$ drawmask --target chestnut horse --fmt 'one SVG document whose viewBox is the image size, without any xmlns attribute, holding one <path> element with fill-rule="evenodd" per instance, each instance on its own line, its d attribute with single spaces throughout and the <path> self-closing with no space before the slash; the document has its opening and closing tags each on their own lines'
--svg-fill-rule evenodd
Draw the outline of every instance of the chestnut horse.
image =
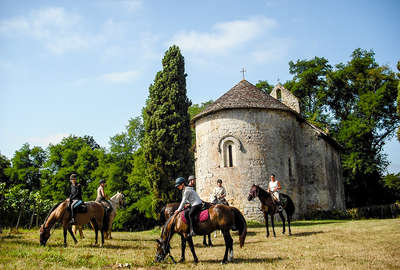
<svg viewBox="0 0 400 270">
<path fill-rule="evenodd" d="M 175 202 L 173 203 L 169 203 L 161 209 L 161 212 L 159 220 L 160 224 L 160 226 L 164 225 L 167 220 L 174 214 L 175 210 L 177 210 L 180 204 L 179 202 Z M 203 236 L 203 245 L 212 247 L 213 245 L 211 239 L 211 234 L 206 235 Z M 208 238 L 208 244 L 207 241 L 207 236 Z"/>
<path fill-rule="evenodd" d="M 241 248 L 244 244 L 247 232 L 247 224 L 245 219 L 241 212 L 237 208 L 219 204 L 217 205 L 213 205 L 208 209 L 209 213 L 209 220 L 194 225 L 194 230 L 197 235 L 206 235 L 216 230 L 221 230 L 223 234 L 225 242 L 225 254 L 222 263 L 233 260 L 233 240 L 230 234 L 230 229 L 239 230 L 239 238 L 240 246 Z M 163 226 L 160 238 L 156 240 L 157 242 L 156 262 L 162 262 L 168 254 L 175 263 L 175 261 L 170 253 L 170 241 L 173 235 L 177 233 L 182 236 L 181 247 L 181 257 L 180 262 L 185 261 L 185 255 L 186 241 L 188 242 L 195 262 L 196 264 L 198 260 L 194 247 L 192 238 L 189 234 L 189 225 L 184 222 L 181 217 L 181 211 L 168 219 L 164 226 Z"/>
<path fill-rule="evenodd" d="M 112 206 L 112 210 L 109 216 L 108 220 L 109 220 L 107 228 L 108 229 L 104 231 L 105 237 L 105 239 L 112 239 L 111 234 L 113 220 L 114 220 L 118 209 L 125 206 L 125 197 L 122 193 L 118 192 L 110 198 L 109 202 L 110 202 Z M 81 240 L 82 239 L 84 238 L 83 231 L 83 226 L 81 225 L 74 225 L 73 224 L 72 229 L 75 235 L 78 229 L 80 236 Z M 102 205 L 107 207 L 103 201 Z"/>
<path fill-rule="evenodd" d="M 276 203 L 273 199 L 271 194 L 260 187 L 260 186 L 254 184 L 251 188 L 248 197 L 249 202 L 256 197 L 258 197 L 261 203 L 261 211 L 263 212 L 266 226 L 266 237 L 269 237 L 268 219 L 268 215 L 270 215 L 271 219 L 272 228 L 274 237 L 276 237 L 274 226 L 274 216 L 277 212 L 282 219 L 283 225 L 283 235 L 285 232 L 285 218 L 282 211 L 278 211 L 278 207 Z M 291 235 L 291 229 L 290 224 L 292 216 L 295 210 L 294 204 L 291 198 L 287 194 L 280 193 L 280 202 L 281 200 L 283 210 L 285 210 L 287 218 L 289 231 L 289 235 Z"/>
<path fill-rule="evenodd" d="M 67 230 L 71 235 L 76 245 L 77 241 L 72 231 L 70 221 L 70 211 L 67 209 L 69 204 L 69 199 L 66 200 L 61 202 L 56 205 L 50 210 L 49 214 L 44 222 L 40 228 L 40 244 L 45 245 L 50 236 L 50 229 L 54 226 L 56 222 L 61 222 L 63 227 L 64 242 L 64 246 L 67 247 L 66 237 L 67 239 Z M 76 219 L 77 225 L 84 225 L 90 222 L 93 224 L 95 231 L 95 246 L 98 242 L 98 230 L 102 231 L 101 232 L 101 248 L 104 243 L 104 230 L 103 226 L 104 210 L 103 206 L 99 203 L 95 202 L 85 202 L 87 209 L 87 213 L 76 213 Z"/>
</svg>

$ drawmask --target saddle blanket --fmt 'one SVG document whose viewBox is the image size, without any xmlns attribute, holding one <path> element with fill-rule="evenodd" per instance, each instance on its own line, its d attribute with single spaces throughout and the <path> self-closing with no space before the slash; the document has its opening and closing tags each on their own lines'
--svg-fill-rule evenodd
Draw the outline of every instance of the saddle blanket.
<svg viewBox="0 0 400 270">
<path fill-rule="evenodd" d="M 200 223 L 207 221 L 209 218 L 209 213 L 207 208 L 206 210 L 202 210 L 196 219 L 196 221 L 198 221 Z M 185 212 L 187 211 L 183 211 L 180 213 L 182 221 L 186 224 L 188 224 L 188 222 L 185 216 Z"/>
</svg>

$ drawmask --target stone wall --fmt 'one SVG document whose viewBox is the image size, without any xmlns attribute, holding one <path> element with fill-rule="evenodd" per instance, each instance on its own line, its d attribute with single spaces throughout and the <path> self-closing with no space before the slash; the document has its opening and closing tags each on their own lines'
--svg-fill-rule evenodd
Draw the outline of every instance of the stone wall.
<svg viewBox="0 0 400 270">
<path fill-rule="evenodd" d="M 251 185 L 257 184 L 266 189 L 270 174 L 274 173 L 283 186 L 282 192 L 292 197 L 296 207 L 295 217 L 302 217 L 308 209 L 322 208 L 321 209 L 343 208 L 343 188 L 339 155 L 333 147 L 318 135 L 318 131 L 305 122 L 299 122 L 293 113 L 277 110 L 255 109 L 231 109 L 217 112 L 199 119 L 195 122 L 196 136 L 196 145 L 195 166 L 197 181 L 197 191 L 203 200 L 208 200 L 216 184 L 217 179 L 222 179 L 227 192 L 227 199 L 230 204 L 240 209 L 248 219 L 263 220 L 262 214 L 259 210 L 260 204 L 259 199 L 249 202 L 247 198 Z M 227 151 L 229 144 L 232 150 L 233 167 L 229 167 L 224 160 L 229 156 Z"/>
</svg>

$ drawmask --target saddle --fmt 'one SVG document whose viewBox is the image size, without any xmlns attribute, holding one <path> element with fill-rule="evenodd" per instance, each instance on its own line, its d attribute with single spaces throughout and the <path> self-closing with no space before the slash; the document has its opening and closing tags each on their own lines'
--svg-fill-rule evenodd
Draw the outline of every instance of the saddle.
<svg viewBox="0 0 400 270">
<path fill-rule="evenodd" d="M 82 202 L 84 203 L 79 204 L 78 206 L 74 207 L 74 212 L 77 213 L 87 213 L 88 211 L 88 209 L 86 208 L 88 208 L 86 203 Z M 70 207 L 68 207 L 68 211 L 71 211 Z"/>
<path fill-rule="evenodd" d="M 194 224 L 195 222 L 195 224 L 204 222 L 208 220 L 209 218 L 209 214 L 208 209 L 204 209 L 206 210 L 201 210 L 199 214 L 195 216 Z M 186 224 L 188 224 L 189 216 L 189 209 L 186 209 L 180 213 L 182 221 Z"/>
</svg>

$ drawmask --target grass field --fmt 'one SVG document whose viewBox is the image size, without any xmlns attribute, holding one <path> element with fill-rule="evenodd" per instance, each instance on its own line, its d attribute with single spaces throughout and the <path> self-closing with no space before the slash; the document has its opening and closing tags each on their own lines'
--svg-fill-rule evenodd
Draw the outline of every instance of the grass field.
<svg viewBox="0 0 400 270">
<path fill-rule="evenodd" d="M 293 223 L 292 230 L 293 236 L 282 235 L 280 226 L 276 227 L 277 237 L 265 238 L 265 227 L 258 225 L 249 226 L 245 245 L 241 250 L 238 245 L 238 235 L 233 234 L 234 242 L 234 262 L 226 265 L 220 265 L 224 252 L 224 246 L 222 237 L 213 238 L 215 247 L 210 248 L 202 247 L 202 237 L 195 237 L 195 248 L 200 261 L 196 266 L 188 247 L 186 251 L 186 263 L 173 265 L 170 259 L 160 264 L 154 263 L 155 249 L 155 239 L 159 237 L 159 230 L 139 232 L 113 232 L 113 239 L 105 242 L 105 248 L 93 247 L 94 239 L 94 232 L 85 229 L 85 238 L 74 245 L 72 239 L 68 237 L 68 247 L 64 249 L 61 229 L 56 229 L 50 238 L 46 247 L 40 247 L 38 230 L 27 231 L 23 230 L 17 233 L 10 233 L 5 229 L 0 236 L 0 269 L 119 269 L 123 269 L 126 264 L 132 269 L 140 268 L 151 269 L 185 269 L 189 268 L 202 269 L 355 269 L 400 269 L 400 219 L 386 219 L 384 220 L 368 220 L 346 221 L 329 220 L 317 221 L 297 221 Z M 172 242 L 172 253 L 177 261 L 180 257 L 180 237 L 175 235 Z"/>
</svg>

